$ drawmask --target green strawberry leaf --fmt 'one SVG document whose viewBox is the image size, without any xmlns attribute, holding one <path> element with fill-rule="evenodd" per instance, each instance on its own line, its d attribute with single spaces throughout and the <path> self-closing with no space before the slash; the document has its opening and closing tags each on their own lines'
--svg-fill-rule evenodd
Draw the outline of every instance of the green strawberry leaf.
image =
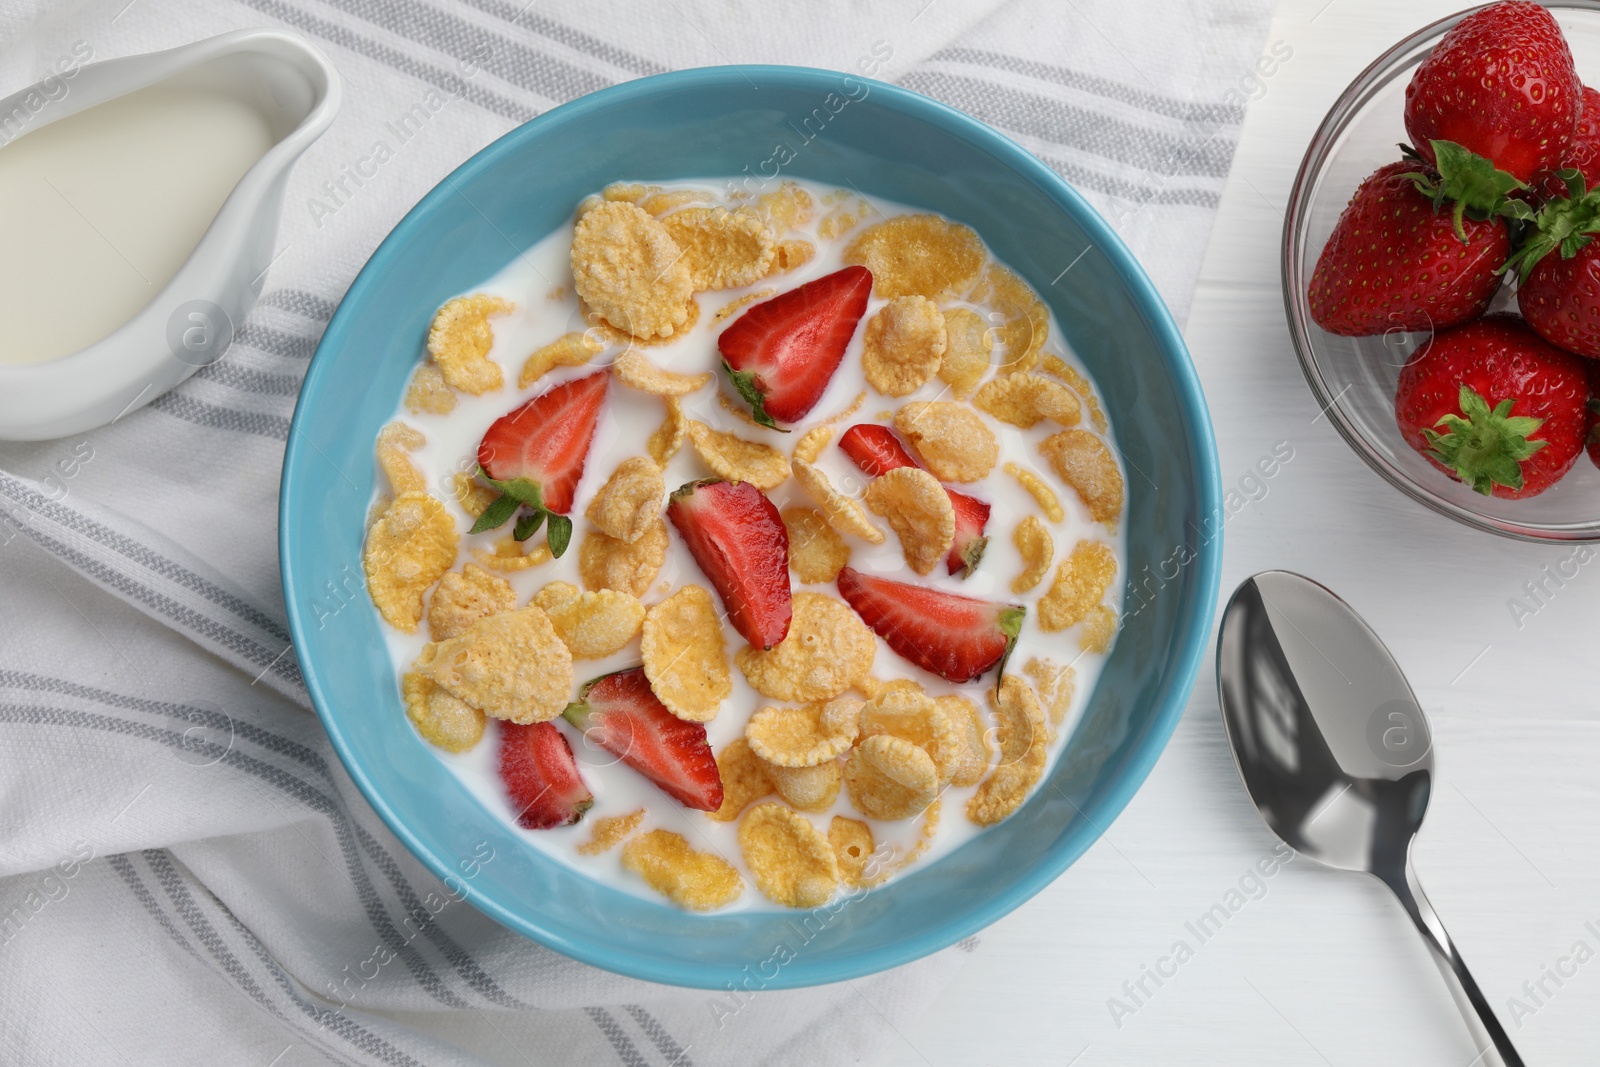
<svg viewBox="0 0 1600 1067">
<path fill-rule="evenodd" d="M 1463 415 L 1447 414 L 1440 418 L 1433 429 L 1424 429 L 1423 433 L 1429 448 L 1428 455 L 1455 473 L 1458 478 L 1483 495 L 1490 495 L 1496 484 L 1520 491 L 1524 483 L 1521 464 L 1546 445 L 1547 441 L 1526 439 L 1544 423 L 1540 418 L 1510 415 L 1514 400 L 1507 398 L 1490 408 L 1488 401 L 1464 383 L 1459 390 L 1458 403 Z"/>
<path fill-rule="evenodd" d="M 1403 175 L 1412 179 L 1417 189 L 1433 200 L 1436 211 L 1447 202 L 1452 205 L 1453 226 L 1458 239 L 1466 244 L 1467 238 L 1462 224 L 1463 216 L 1481 221 L 1496 217 L 1523 219 L 1532 217 L 1533 211 L 1525 202 L 1510 198 L 1509 193 L 1528 189 L 1528 185 L 1508 173 L 1495 168 L 1491 161 L 1452 141 L 1434 140 L 1429 142 L 1434 152 L 1437 178 L 1421 171 Z"/>
<path fill-rule="evenodd" d="M 471 528 L 470 533 L 481 533 L 496 529 L 505 524 L 520 507 L 520 502 L 508 493 L 502 493 L 480 514 Z"/>
<path fill-rule="evenodd" d="M 1568 196 L 1551 198 L 1531 219 L 1531 226 L 1500 271 L 1516 270 L 1519 283 L 1525 282 L 1536 265 L 1554 250 L 1564 259 L 1570 259 L 1594 239 L 1589 235 L 1600 231 L 1600 189 L 1586 191 L 1581 173 L 1572 167 L 1556 172 L 1567 188 Z"/>
<path fill-rule="evenodd" d="M 1015 648 L 1028 610 L 1023 606 L 1013 605 L 1002 609 L 997 620 L 1001 631 L 1007 638 L 1006 646 L 998 664 L 996 676 L 996 686 L 1003 679 L 1006 664 Z"/>
<path fill-rule="evenodd" d="M 756 382 L 756 375 L 752 372 L 734 370 L 724 359 L 721 364 L 727 372 L 737 392 L 751 407 L 754 420 L 760 425 L 786 433 L 790 431 L 781 427 L 766 411 L 764 405 L 764 397 Z"/>
<path fill-rule="evenodd" d="M 547 513 L 542 508 L 525 514 L 519 518 L 514 529 L 513 538 L 518 542 L 524 542 L 532 536 L 543 523 Z"/>
<path fill-rule="evenodd" d="M 519 478 L 502 481 L 493 478 L 480 468 L 478 473 L 489 485 L 519 502 L 535 509 L 542 509 L 543 505 L 541 485 L 526 478 Z"/>
<path fill-rule="evenodd" d="M 548 547 L 555 558 L 560 558 L 565 552 L 569 546 L 573 530 L 572 522 L 567 516 L 552 513 L 548 514 L 547 540 Z"/>
</svg>

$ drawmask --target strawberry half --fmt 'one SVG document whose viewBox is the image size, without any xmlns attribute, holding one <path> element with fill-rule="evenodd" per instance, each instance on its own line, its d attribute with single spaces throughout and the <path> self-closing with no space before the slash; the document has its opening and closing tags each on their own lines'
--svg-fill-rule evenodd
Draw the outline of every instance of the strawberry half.
<svg viewBox="0 0 1600 1067">
<path fill-rule="evenodd" d="M 666 512 L 698 564 L 717 591 L 735 629 L 754 647 L 768 650 L 787 636 L 792 612 L 788 560 L 788 535 L 777 508 L 751 483 L 706 479 L 685 484 L 671 494 Z"/>
<path fill-rule="evenodd" d="M 852 425 L 840 438 L 839 447 L 868 477 L 877 477 L 890 470 L 907 466 L 920 467 L 889 428 L 881 425 L 869 423 Z M 980 562 L 988 541 L 984 533 L 991 509 L 990 504 L 945 486 L 955 514 L 955 535 L 947 561 L 948 574 L 968 577 Z"/>
<path fill-rule="evenodd" d="M 867 306 L 872 286 L 872 274 L 863 266 L 849 266 L 750 307 L 719 336 L 718 347 L 735 389 L 751 406 L 757 423 L 777 429 L 777 422 L 798 422 L 817 404 L 837 368 Z"/>
<path fill-rule="evenodd" d="M 576 823 L 593 804 L 593 796 L 584 782 L 567 739 L 553 723 L 518 724 L 500 722 L 499 772 L 520 826 L 527 829 L 544 829 Z"/>
<path fill-rule="evenodd" d="M 608 674 L 587 682 L 579 691 L 579 701 L 568 705 L 562 715 L 590 741 L 615 755 L 656 784 L 664 792 L 688 808 L 715 812 L 723 801 L 723 783 L 703 724 L 677 719 L 655 696 L 642 667 Z"/>
<path fill-rule="evenodd" d="M 478 463 L 484 477 L 503 494 L 479 517 L 471 532 L 498 528 L 524 505 L 531 515 L 518 523 L 519 541 L 532 533 L 544 516 L 551 516 L 550 537 L 552 553 L 561 555 L 557 549 L 558 529 L 564 531 L 560 547 L 564 549 L 571 527 L 567 520 L 606 395 L 609 375 L 603 371 L 557 385 L 496 420 L 483 436 L 478 452 Z"/>
<path fill-rule="evenodd" d="M 1021 606 L 995 603 L 863 574 L 847 566 L 838 575 L 839 592 L 866 623 L 901 657 L 954 683 L 966 683 L 1005 661 L 1017 639 L 1027 609 Z"/>
</svg>

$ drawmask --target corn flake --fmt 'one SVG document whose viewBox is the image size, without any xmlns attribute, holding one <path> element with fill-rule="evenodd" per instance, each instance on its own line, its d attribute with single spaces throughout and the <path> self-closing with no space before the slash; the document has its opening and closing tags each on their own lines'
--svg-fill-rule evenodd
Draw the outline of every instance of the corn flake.
<svg viewBox="0 0 1600 1067">
<path fill-rule="evenodd" d="M 947 346 L 947 337 L 943 315 L 933 301 L 921 296 L 903 296 L 892 299 L 874 314 L 868 322 L 863 335 L 862 364 L 867 382 L 879 392 L 892 397 L 905 396 L 924 385 L 938 370 Z"/>
<path fill-rule="evenodd" d="M 973 401 L 978 408 L 1003 422 L 1023 428 L 1030 428 L 1043 418 L 1065 427 L 1075 426 L 1081 418 L 1081 406 L 1077 396 L 1064 385 L 1037 373 L 1021 372 L 996 377 L 980 389 Z"/>
<path fill-rule="evenodd" d="M 1038 617 L 1040 628 L 1048 633 L 1063 630 L 1083 620 L 1103 598 L 1117 571 L 1115 555 L 1109 546 L 1101 542 L 1080 540 L 1067 558 L 1059 565 L 1053 584 L 1038 602 Z"/>
<path fill-rule="evenodd" d="M 451 478 L 452 488 L 459 504 L 467 514 L 475 519 L 500 495 L 497 491 L 480 483 L 470 474 L 458 471 Z"/>
<path fill-rule="evenodd" d="M 878 695 L 867 701 L 860 713 L 860 736 L 864 739 L 882 735 L 901 738 L 922 749 L 931 757 L 937 769 L 940 784 L 949 784 L 961 761 L 963 750 L 961 739 L 948 715 L 914 683 L 898 682 L 887 685 Z"/>
<path fill-rule="evenodd" d="M 648 592 L 666 558 L 668 536 L 665 521 L 658 518 L 637 541 L 629 543 L 595 530 L 587 531 L 580 545 L 578 558 L 580 579 L 587 590 L 613 589 L 642 597 Z"/>
<path fill-rule="evenodd" d="M 669 191 L 651 187 L 647 193 L 634 201 L 645 212 L 658 218 L 690 205 L 707 203 L 714 198 L 711 192 L 704 190 L 686 189 Z"/>
<path fill-rule="evenodd" d="M 834 427 L 829 423 L 822 423 L 807 430 L 798 440 L 793 448 L 792 455 L 808 463 L 815 464 L 834 436 Z"/>
<path fill-rule="evenodd" d="M 510 572 L 525 570 L 549 562 L 553 557 L 547 543 L 542 542 L 525 551 L 524 545 L 508 534 L 496 541 L 491 551 L 473 549 L 473 556 L 483 566 L 494 570 Z"/>
<path fill-rule="evenodd" d="M 957 398 L 966 399 L 971 396 L 990 369 L 993 340 L 987 324 L 978 313 L 966 307 L 954 307 L 943 311 L 947 340 L 947 346 L 937 373 L 939 377 L 949 385 Z"/>
<path fill-rule="evenodd" d="M 1029 371 L 1038 363 L 1040 350 L 1048 337 L 1049 311 L 1031 287 L 1012 271 L 998 264 L 991 264 L 972 296 L 975 302 L 986 303 L 1002 316 L 1003 320 L 995 330 L 1005 349 L 999 372 L 1006 374 Z"/>
<path fill-rule="evenodd" d="M 631 388 L 663 397 L 681 397 L 704 387 L 711 381 L 711 375 L 708 371 L 697 374 L 684 374 L 659 368 L 641 350 L 630 348 L 617 358 L 613 365 L 617 378 Z"/>
<path fill-rule="evenodd" d="M 1038 518 L 1030 515 L 1023 519 L 1013 531 L 1012 540 L 1022 557 L 1025 565 L 1023 572 L 1011 581 L 1012 593 L 1022 594 L 1031 590 L 1047 575 L 1054 556 L 1054 543 L 1050 532 Z"/>
<path fill-rule="evenodd" d="M 994 434 L 976 414 L 962 404 L 945 401 L 907 403 L 895 414 L 894 423 L 933 475 L 941 481 L 970 482 L 982 479 L 993 469 L 998 457 L 998 444 Z"/>
<path fill-rule="evenodd" d="M 657 829 L 633 838 L 623 847 L 622 866 L 641 876 L 652 888 L 684 908 L 695 911 L 707 911 L 722 907 L 737 899 L 744 886 L 738 870 L 715 854 L 693 850 L 682 835 L 667 830 Z"/>
<path fill-rule="evenodd" d="M 481 737 L 485 726 L 484 713 L 460 700 L 420 673 L 413 671 L 402 676 L 402 691 L 408 716 L 423 738 L 436 746 L 451 752 L 462 752 L 474 747 Z"/>
<path fill-rule="evenodd" d="M 745 736 L 755 754 L 775 767 L 810 767 L 833 761 L 848 751 L 854 739 L 853 733 L 831 732 L 821 723 L 822 704 L 813 703 L 802 707 L 765 707 L 754 713 L 746 724 Z"/>
<path fill-rule="evenodd" d="M 762 893 L 775 902 L 792 908 L 813 908 L 825 903 L 833 894 L 839 882 L 839 870 L 830 841 L 803 816 L 779 804 L 768 802 L 753 807 L 740 820 L 738 838 L 745 861 Z"/>
<path fill-rule="evenodd" d="M 1067 430 L 1045 439 L 1039 448 L 1057 475 L 1075 490 L 1095 521 L 1113 523 L 1122 511 L 1124 500 L 1124 484 L 1122 475 L 1110 450 L 1102 439 L 1087 430 Z"/>
<path fill-rule="evenodd" d="M 948 494 L 939 481 L 926 471 L 915 467 L 902 467 L 885 472 L 870 483 L 863 497 L 864 502 L 870 510 L 886 519 L 899 538 L 906 563 L 918 574 L 927 575 L 946 558 L 953 543 L 955 528 L 955 514 Z"/>
<path fill-rule="evenodd" d="M 670 597 L 652 606 L 644 616 L 641 652 L 645 673 L 657 698 L 677 717 L 692 722 L 710 721 L 733 689 L 721 624 L 710 593 L 697 585 L 685 585 Z"/>
<path fill-rule="evenodd" d="M 824 734 L 846 736 L 852 744 L 860 737 L 860 716 L 864 705 L 862 701 L 849 697 L 842 696 L 829 701 L 822 705 L 819 712 L 819 727 Z"/>
<path fill-rule="evenodd" d="M 506 580 L 468 562 L 460 572 L 449 572 L 444 575 L 429 599 L 427 612 L 430 634 L 435 642 L 461 635 L 478 619 L 516 608 L 516 594 Z"/>
<path fill-rule="evenodd" d="M 603 817 L 593 822 L 590 840 L 578 845 L 576 850 L 583 855 L 599 855 L 614 847 L 638 829 L 647 813 L 643 807 L 624 815 Z"/>
<path fill-rule="evenodd" d="M 527 388 L 550 371 L 559 366 L 580 366 L 587 363 L 605 347 L 600 339 L 587 332 L 571 332 L 533 352 L 524 363 L 519 375 L 518 388 Z"/>
<path fill-rule="evenodd" d="M 599 312 L 580 299 L 578 303 L 580 316 L 589 326 L 588 335 L 603 344 L 620 344 L 629 348 L 644 347 L 655 347 L 672 344 L 678 341 L 696 325 L 700 314 L 699 302 L 691 295 L 683 307 L 684 321 L 678 325 L 672 335 L 659 335 L 644 337 L 633 334 L 626 329 L 612 323 Z"/>
<path fill-rule="evenodd" d="M 767 276 L 790 272 L 810 261 L 816 255 L 816 247 L 811 241 L 803 239 L 787 239 L 777 242 Z"/>
<path fill-rule="evenodd" d="M 502 368 L 487 357 L 495 339 L 488 318 L 513 311 L 512 303 L 498 297 L 479 294 L 450 300 L 436 313 L 427 338 L 427 349 L 448 385 L 457 390 L 477 396 L 501 388 L 504 381 Z"/>
<path fill-rule="evenodd" d="M 665 397 L 666 414 L 661 424 L 652 434 L 647 442 L 647 451 L 659 467 L 664 468 L 681 447 L 687 428 L 687 421 L 683 413 L 681 405 L 676 397 Z"/>
<path fill-rule="evenodd" d="M 556 631 L 576 659 L 600 659 L 620 651 L 639 633 L 646 613 L 645 608 L 633 594 L 609 589 L 581 593 L 566 583 L 551 583 L 571 591 L 572 596 L 544 596 L 548 586 L 535 601 L 547 614 Z"/>
<path fill-rule="evenodd" d="M 773 793 L 774 785 L 770 776 L 770 765 L 755 754 L 744 737 L 740 736 L 728 744 L 716 758 L 723 789 L 723 803 L 717 811 L 708 814 L 714 821 L 727 822 L 735 820 L 749 804 Z"/>
<path fill-rule="evenodd" d="M 629 543 L 639 541 L 659 517 L 666 491 L 661 468 L 649 457 L 632 457 L 619 464 L 588 505 L 584 515 L 597 529 L 610 536 Z"/>
<path fill-rule="evenodd" d="M 749 210 L 728 211 L 724 208 L 691 207 L 675 212 L 663 220 L 666 230 L 682 251 L 692 278 L 692 287 L 696 291 L 736 288 L 753 283 L 768 274 L 775 252 L 774 234 L 760 216 Z"/>
<path fill-rule="evenodd" d="M 377 461 L 395 495 L 411 492 L 426 492 L 427 480 L 410 459 L 408 453 L 424 445 L 427 439 L 420 431 L 401 421 L 395 421 L 384 426 L 377 436 L 375 452 Z"/>
<path fill-rule="evenodd" d="M 567 705 L 573 686 L 572 656 L 542 609 L 532 606 L 479 619 L 460 635 L 427 645 L 416 662 L 416 669 L 465 702 L 494 717 L 525 724 L 546 721 L 560 714 Z"/>
<path fill-rule="evenodd" d="M 713 318 L 713 323 L 719 323 L 730 317 L 750 304 L 765 300 L 776 294 L 777 289 L 769 288 L 760 291 L 744 294 L 731 301 L 718 310 Z"/>
<path fill-rule="evenodd" d="M 385 620 L 406 633 L 414 632 L 423 614 L 423 595 L 455 562 L 459 540 L 456 523 L 441 501 L 424 492 L 408 492 L 394 498 L 368 532 L 362 561 L 370 597 Z"/>
<path fill-rule="evenodd" d="M 424 362 L 418 366 L 409 384 L 405 397 L 405 405 L 412 414 L 419 415 L 424 413 L 447 414 L 455 408 L 456 396 L 447 384 L 438 365 L 432 362 Z"/>
<path fill-rule="evenodd" d="M 774 766 L 768 770 L 779 797 L 800 811 L 816 813 L 825 811 L 832 807 L 839 793 L 842 781 L 841 765 L 835 759 L 826 763 L 813 766 L 801 767 Z"/>
<path fill-rule="evenodd" d="M 913 295 L 938 300 L 965 292 L 977 278 L 985 258 L 984 244 L 973 229 L 932 214 L 898 216 L 874 225 L 857 236 L 844 251 L 844 263 L 866 265 L 873 275 L 875 295 L 888 299 Z"/>
<path fill-rule="evenodd" d="M 950 720 L 958 740 L 958 751 L 949 769 L 951 785 L 961 787 L 976 785 L 988 769 L 991 753 L 985 724 L 976 705 L 964 696 L 957 694 L 946 694 L 935 698 L 935 702 Z"/>
<path fill-rule="evenodd" d="M 1099 605 L 1091 610 L 1085 618 L 1080 638 L 1080 646 L 1085 652 L 1104 653 L 1109 649 L 1118 627 L 1119 619 L 1115 610 L 1105 605 Z"/>
<path fill-rule="evenodd" d="M 877 849 L 871 827 L 864 822 L 835 814 L 830 824 L 828 838 L 834 850 L 842 881 L 851 888 L 868 888 L 881 882 L 888 872 L 880 870 L 868 871 L 869 862 Z"/>
<path fill-rule="evenodd" d="M 627 200 L 605 202 L 584 213 L 575 226 L 571 252 L 571 267 L 578 296 L 612 325 L 640 338 L 671 337 L 685 325 L 693 286 L 690 270 L 673 238 L 661 223 Z"/>
<path fill-rule="evenodd" d="M 775 192 L 764 194 L 756 200 L 755 209 L 774 231 L 779 233 L 803 228 L 809 224 L 814 214 L 814 200 L 809 192 L 793 181 L 784 181 Z"/>
<path fill-rule="evenodd" d="M 1049 521 L 1059 523 L 1065 520 L 1065 512 L 1054 489 L 1036 473 L 1015 463 L 1007 461 L 1004 468 L 1024 489 L 1032 495 Z"/>
<path fill-rule="evenodd" d="M 999 764 L 980 785 L 968 804 L 967 815 L 972 822 L 985 826 L 1000 822 L 1015 811 L 1042 776 L 1046 760 L 1049 734 L 1033 691 L 1020 677 L 1007 675 L 992 696 L 998 724 L 996 736 L 1000 755 Z"/>
<path fill-rule="evenodd" d="M 824 471 L 801 459 L 791 461 L 791 468 L 797 482 L 805 492 L 818 505 L 832 527 L 842 533 L 854 534 L 874 545 L 885 542 L 885 534 L 870 522 L 860 504 L 838 492 L 832 485 Z"/>
<path fill-rule="evenodd" d="M 827 521 L 826 516 L 813 508 L 789 507 L 780 512 L 788 535 L 790 567 L 802 583 L 832 583 L 850 559 L 850 548 Z"/>
<path fill-rule="evenodd" d="M 851 608 L 834 597 L 804 591 L 793 594 L 791 626 L 785 639 L 765 652 L 746 646 L 735 658 L 750 684 L 761 694 L 775 700 L 799 702 L 832 700 L 869 673 L 876 650 L 876 638 Z"/>
<path fill-rule="evenodd" d="M 851 753 L 844 769 L 845 786 L 852 802 L 859 811 L 867 817 L 892 821 L 914 817 L 928 808 L 938 796 L 940 775 L 936 764 L 926 751 L 909 741 L 889 734 L 879 734 L 865 738 Z"/>
<path fill-rule="evenodd" d="M 725 480 L 749 482 L 762 490 L 774 489 L 789 477 L 790 463 L 782 452 L 768 445 L 743 439 L 731 433 L 717 430 L 695 419 L 688 422 L 688 436 L 697 453 L 710 469 Z"/>
<path fill-rule="evenodd" d="M 1108 422 L 1088 379 L 1076 369 L 1054 354 L 1046 353 L 1041 358 L 1040 365 L 1042 369 L 1066 382 L 1080 397 L 1084 405 L 1088 408 L 1090 422 L 1099 433 L 1104 434 L 1108 432 Z"/>
<path fill-rule="evenodd" d="M 1075 690 L 1075 673 L 1071 665 L 1061 666 L 1050 660 L 1033 657 L 1023 666 L 1023 673 L 1032 680 L 1040 701 L 1048 713 L 1052 726 L 1060 726 L 1070 706 Z"/>
</svg>

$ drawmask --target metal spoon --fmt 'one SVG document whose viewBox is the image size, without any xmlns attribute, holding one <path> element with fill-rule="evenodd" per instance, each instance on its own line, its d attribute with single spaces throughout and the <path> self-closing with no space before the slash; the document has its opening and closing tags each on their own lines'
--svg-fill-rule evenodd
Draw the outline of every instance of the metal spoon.
<svg viewBox="0 0 1600 1067">
<path fill-rule="evenodd" d="M 1371 873 L 1391 889 L 1428 944 L 1469 1024 L 1478 1022 L 1507 1067 L 1524 1064 L 1424 894 L 1410 861 L 1410 846 L 1425 816 L 1433 774 L 1433 755 L 1426 719 L 1397 663 L 1366 623 L 1347 605 L 1323 586 L 1293 573 L 1268 570 L 1241 583 L 1224 612 L 1217 652 L 1218 689 L 1225 728 L 1240 776 L 1267 825 L 1295 850 L 1333 868 Z"/>
</svg>

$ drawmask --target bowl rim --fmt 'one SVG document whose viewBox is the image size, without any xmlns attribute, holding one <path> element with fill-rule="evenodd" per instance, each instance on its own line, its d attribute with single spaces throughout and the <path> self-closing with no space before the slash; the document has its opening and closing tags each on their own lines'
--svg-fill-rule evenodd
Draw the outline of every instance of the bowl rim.
<svg viewBox="0 0 1600 1067">
<path fill-rule="evenodd" d="M 1450 14 L 1421 27 L 1382 52 L 1342 90 L 1312 135 L 1291 186 L 1282 229 L 1280 275 L 1286 318 L 1298 364 L 1317 404 L 1352 451 L 1392 487 L 1429 509 L 1471 528 L 1522 541 L 1545 544 L 1600 542 L 1600 517 L 1583 523 L 1537 524 L 1489 516 L 1445 498 L 1390 461 L 1369 440 L 1343 406 L 1342 397 L 1349 387 L 1336 393 L 1322 375 L 1312 337 L 1308 303 L 1304 296 L 1305 282 L 1298 265 L 1303 251 L 1299 236 L 1311 198 L 1310 188 L 1331 157 L 1333 144 L 1360 112 L 1371 93 L 1388 84 L 1399 72 L 1394 65 L 1423 44 L 1440 37 L 1464 18 L 1493 4 L 1482 4 Z M 1600 14 L 1600 4 L 1592 0 L 1539 0 L 1547 8 Z"/>
<path fill-rule="evenodd" d="M 654 75 L 613 85 L 551 109 L 505 133 L 455 168 L 410 209 L 367 260 L 342 299 L 313 354 L 300 397 L 316 394 L 329 363 L 320 354 L 347 345 L 348 309 L 390 269 L 404 240 L 461 181 L 498 166 L 515 145 L 551 127 L 670 89 L 705 90 L 746 85 L 754 75 L 806 89 L 836 85 L 841 75 L 868 84 L 872 95 L 906 117 L 921 120 L 977 147 L 1035 186 L 1085 231 L 1127 290 L 1165 359 L 1172 387 L 1188 424 L 1183 442 L 1198 476 L 1193 486 L 1197 515 L 1222 515 L 1222 489 L 1213 429 L 1198 374 L 1176 323 L 1147 274 L 1110 225 L 1079 192 L 1021 145 L 976 119 L 913 90 L 839 71 L 788 65 L 741 65 L 696 68 Z M 1223 532 L 1219 524 L 1214 536 L 1200 544 L 1192 560 L 1192 601 L 1180 611 L 1168 646 L 1169 681 L 1122 773 L 1095 794 L 1084 813 L 1089 829 L 1057 840 L 1040 860 L 965 914 L 928 925 L 888 947 L 834 961 L 795 957 L 764 989 L 796 988 L 852 979 L 910 963 L 978 932 L 1023 904 L 1060 875 L 1100 838 L 1148 777 L 1184 713 L 1209 643 L 1220 589 Z M 346 772 L 385 825 L 434 876 L 460 886 L 473 906 L 509 929 L 573 959 L 622 975 L 676 986 L 719 989 L 740 977 L 739 964 L 639 960 L 627 951 L 543 929 L 538 916 L 516 913 L 480 890 L 474 881 L 456 878 L 450 864 L 427 848 L 395 813 L 353 754 L 337 719 L 328 714 L 319 666 L 306 655 L 307 597 L 298 596 L 289 576 L 300 564 L 291 528 L 300 520 L 292 503 L 306 447 L 314 448 L 302 425 L 312 405 L 299 403 L 291 425 L 282 471 L 278 528 L 281 578 L 292 641 L 309 697 Z"/>
</svg>

